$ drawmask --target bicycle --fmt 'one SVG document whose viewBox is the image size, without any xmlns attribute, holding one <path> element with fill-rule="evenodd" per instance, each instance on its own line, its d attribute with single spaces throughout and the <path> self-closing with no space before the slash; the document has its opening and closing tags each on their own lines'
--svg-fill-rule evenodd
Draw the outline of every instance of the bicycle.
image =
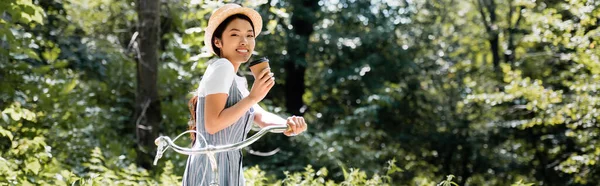
<svg viewBox="0 0 600 186">
<path fill-rule="evenodd" d="M 292 129 L 287 126 L 271 126 L 265 127 L 260 130 L 252 136 L 242 141 L 232 144 L 216 146 L 210 145 L 207 144 L 203 136 L 196 131 L 190 130 L 184 132 L 180 134 L 173 140 L 167 136 L 160 136 L 156 138 L 155 143 L 158 147 L 157 148 L 157 153 L 154 161 L 154 165 L 156 165 L 158 160 L 162 157 L 163 153 L 170 147 L 176 152 L 181 154 L 190 155 L 199 155 L 203 154 L 207 155 L 210 162 L 211 169 L 214 175 L 212 180 L 209 186 L 219 186 L 218 181 L 218 169 L 217 162 L 215 157 L 215 153 L 236 150 L 246 147 L 253 143 L 263 136 L 268 132 L 275 133 L 283 133 Z M 180 147 L 172 142 L 175 141 L 181 136 L 191 132 L 196 132 L 197 137 L 201 137 L 204 141 L 205 147 L 201 148 L 188 148 Z"/>
</svg>

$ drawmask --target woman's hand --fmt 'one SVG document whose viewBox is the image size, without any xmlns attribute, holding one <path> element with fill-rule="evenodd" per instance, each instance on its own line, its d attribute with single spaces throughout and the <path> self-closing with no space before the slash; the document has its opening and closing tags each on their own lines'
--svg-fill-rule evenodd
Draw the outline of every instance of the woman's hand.
<svg viewBox="0 0 600 186">
<path fill-rule="evenodd" d="M 258 76 L 259 78 L 255 79 L 254 83 L 248 96 L 250 98 L 256 103 L 260 102 L 267 94 L 274 85 L 275 83 L 273 75 L 273 73 L 270 73 L 270 68 L 266 68 L 260 72 Z"/>
<path fill-rule="evenodd" d="M 287 136 L 294 136 L 299 134 L 307 130 L 307 125 L 303 117 L 299 116 L 293 116 L 287 118 L 287 122 L 286 125 L 288 125 L 288 130 L 287 130 L 283 133 Z"/>
</svg>

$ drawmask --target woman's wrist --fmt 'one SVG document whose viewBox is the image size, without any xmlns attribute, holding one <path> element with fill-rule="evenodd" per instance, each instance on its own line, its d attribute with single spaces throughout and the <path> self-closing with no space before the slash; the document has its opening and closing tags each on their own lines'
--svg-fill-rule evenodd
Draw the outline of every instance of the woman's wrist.
<svg viewBox="0 0 600 186">
<path fill-rule="evenodd" d="M 252 103 L 253 105 L 258 103 L 260 100 L 251 95 L 248 96 L 243 99 L 246 99 Z"/>
</svg>

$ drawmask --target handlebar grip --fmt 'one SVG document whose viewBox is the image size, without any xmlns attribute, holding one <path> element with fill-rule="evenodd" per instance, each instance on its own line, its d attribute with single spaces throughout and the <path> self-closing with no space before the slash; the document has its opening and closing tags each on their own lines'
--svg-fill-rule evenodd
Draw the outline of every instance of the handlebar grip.
<svg viewBox="0 0 600 186">
<path fill-rule="evenodd" d="M 157 152 L 155 156 L 155 158 L 153 164 L 154 165 L 156 166 L 159 159 L 163 157 L 162 156 L 168 144 L 163 137 L 160 137 L 155 140 L 155 144 L 157 145 Z"/>
<path fill-rule="evenodd" d="M 285 131 L 284 130 L 284 134 L 287 133 L 291 133 L 290 137 L 291 136 L 296 136 L 297 135 L 295 132 L 294 134 L 292 129 L 288 124 L 287 127 Z"/>
<path fill-rule="evenodd" d="M 158 150 L 154 160 L 153 165 L 156 166 L 158 161 L 162 156 L 162 152 L 159 151 Z"/>
</svg>

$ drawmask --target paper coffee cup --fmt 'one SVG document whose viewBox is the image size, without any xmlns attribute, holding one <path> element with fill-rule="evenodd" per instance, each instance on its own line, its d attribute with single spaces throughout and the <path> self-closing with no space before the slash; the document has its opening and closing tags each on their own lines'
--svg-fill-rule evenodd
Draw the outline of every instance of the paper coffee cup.
<svg viewBox="0 0 600 186">
<path fill-rule="evenodd" d="M 252 73 L 256 80 L 257 77 L 264 69 L 269 67 L 269 60 L 265 57 L 261 57 L 263 58 L 260 58 L 251 62 L 250 61 L 249 67 Z"/>
</svg>

